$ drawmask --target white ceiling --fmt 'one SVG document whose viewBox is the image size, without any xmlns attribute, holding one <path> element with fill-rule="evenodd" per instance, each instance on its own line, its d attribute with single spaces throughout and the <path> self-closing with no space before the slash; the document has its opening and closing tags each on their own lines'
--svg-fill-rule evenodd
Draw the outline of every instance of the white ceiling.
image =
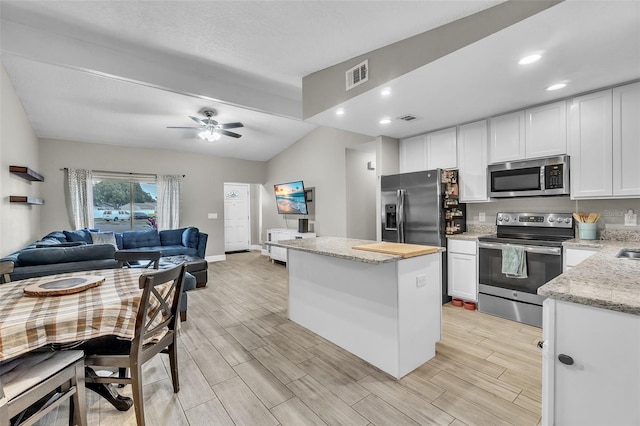
<svg viewBox="0 0 640 426">
<path fill-rule="evenodd" d="M 566 1 L 394 80 L 383 86 L 391 88 L 392 93 L 389 97 L 380 96 L 381 88 L 370 91 L 313 117 L 309 120 L 315 123 L 369 135 L 383 135 L 402 138 L 515 110 L 640 78 L 640 1 Z M 532 65 L 519 65 L 518 60 L 532 53 L 542 54 L 542 59 Z M 556 82 L 568 83 L 564 89 L 550 92 L 544 89 Z M 419 120 L 408 122 L 395 119 L 408 114 L 419 116 Z M 390 124 L 383 125 L 378 122 L 385 117 L 393 119 Z M 339 107 L 346 111 L 340 117 L 334 113 Z"/>
<path fill-rule="evenodd" d="M 640 77 L 640 2 L 568 1 L 390 83 L 394 91 L 390 102 L 381 103 L 373 91 L 351 100 L 346 106 L 349 112 L 338 121 L 331 111 L 313 118 L 313 123 L 301 121 L 301 85 L 303 76 L 490 7 L 502 1 L 59 1 L 1 1 L 0 5 L 2 61 L 39 137 L 152 148 L 159 148 L 262 161 L 270 159 L 320 124 L 372 135 L 405 136 L 525 106 L 574 93 Z M 235 129 L 243 138 L 207 142 L 195 139 L 195 131 L 170 129 L 165 126 L 193 126 L 189 117 L 206 108 L 216 109 L 218 122 L 243 121 L 245 128 Z M 378 127 L 379 114 L 394 116 L 412 112 L 425 118 L 409 125 Z M 539 49 L 546 51 L 543 61 L 525 71 L 513 64 L 520 54 Z M 567 92 L 550 95 L 540 88 L 557 78 L 570 80 Z"/>
</svg>

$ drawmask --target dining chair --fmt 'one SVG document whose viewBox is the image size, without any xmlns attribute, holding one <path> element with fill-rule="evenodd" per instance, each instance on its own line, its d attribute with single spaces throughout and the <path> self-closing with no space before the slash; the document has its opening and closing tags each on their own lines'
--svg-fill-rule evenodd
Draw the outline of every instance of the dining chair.
<svg viewBox="0 0 640 426">
<path fill-rule="evenodd" d="M 129 377 L 112 376 L 104 377 L 90 374 L 85 377 L 87 383 L 131 384 L 136 418 L 138 426 L 144 426 L 145 422 L 144 418 L 142 372 L 142 366 L 159 353 L 168 353 L 174 393 L 179 392 L 179 384 L 177 354 L 177 335 L 178 313 L 186 264 L 182 263 L 173 268 L 142 274 L 139 279 L 139 286 L 143 291 L 136 319 L 134 339 L 124 345 L 104 345 L 101 352 L 87 355 L 85 362 L 89 367 L 117 367 L 121 373 L 123 368 L 130 371 Z"/>
<path fill-rule="evenodd" d="M 118 263 L 118 268 L 132 268 L 134 267 L 150 269 L 159 269 L 159 260 L 161 256 L 161 251 L 131 250 L 119 250 L 115 252 L 114 258 Z M 147 263 L 140 264 L 141 261 L 146 261 Z"/>
<path fill-rule="evenodd" d="M 4 261 L 0 262 L 0 274 L 3 283 L 7 283 L 11 281 L 10 276 L 14 269 L 14 263 L 11 261 Z"/>
<path fill-rule="evenodd" d="M 68 400 L 70 405 L 69 425 L 87 426 L 86 398 L 84 382 L 85 369 L 83 360 L 85 352 L 77 350 L 52 352 L 33 352 L 4 361 L 0 365 L 0 424 L 4 426 L 21 424 L 30 425 L 38 421 Z"/>
</svg>

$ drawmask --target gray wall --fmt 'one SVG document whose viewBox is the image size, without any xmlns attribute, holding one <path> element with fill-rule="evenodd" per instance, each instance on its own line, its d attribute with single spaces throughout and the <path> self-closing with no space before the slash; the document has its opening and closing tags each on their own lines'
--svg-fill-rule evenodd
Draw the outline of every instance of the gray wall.
<svg viewBox="0 0 640 426">
<path fill-rule="evenodd" d="M 265 179 L 266 163 L 206 156 L 173 151 L 153 150 L 59 140 L 43 139 L 40 143 L 40 158 L 46 159 L 42 166 L 42 173 L 48 178 L 42 185 L 42 193 L 47 202 L 42 210 L 41 229 L 48 232 L 53 230 L 70 229 L 71 225 L 64 197 L 65 177 L 64 168 L 82 168 L 96 170 L 158 174 L 186 174 L 182 186 L 180 226 L 195 226 L 209 235 L 207 250 L 207 256 L 224 255 L 224 198 L 223 194 L 224 182 L 262 183 Z M 218 219 L 207 219 L 207 213 L 218 213 Z"/>
<path fill-rule="evenodd" d="M 263 231 L 262 239 L 266 241 L 266 230 L 270 228 L 297 228 L 297 215 L 286 219 L 277 213 L 273 188 L 274 184 L 298 180 L 303 180 L 306 187 L 314 187 L 315 217 L 314 230 L 319 236 L 347 237 L 346 176 L 346 153 L 344 149 L 371 141 L 370 137 L 336 129 L 321 127 L 316 129 L 269 161 L 267 167 L 267 179 L 263 188 Z"/>
<path fill-rule="evenodd" d="M 560 2 L 559 0 L 515 1 L 511 0 L 431 30 L 372 51 L 303 77 L 303 118 L 307 119 L 352 98 L 423 66 L 540 12 Z M 348 91 L 345 87 L 345 74 L 347 70 L 357 65 L 366 59 L 369 61 L 369 80 Z"/>
<path fill-rule="evenodd" d="M 372 240 L 376 240 L 376 203 L 377 181 L 376 170 L 368 170 L 368 163 L 376 161 L 375 145 L 371 151 L 364 151 L 357 149 L 346 149 L 346 179 L 347 189 L 346 193 L 347 213 L 347 237 Z"/>
<path fill-rule="evenodd" d="M 40 165 L 38 153 L 38 140 L 4 67 L 0 66 L 0 112 L 0 196 L 1 200 L 0 209 L 0 256 L 6 255 L 37 239 L 40 234 L 40 218 L 44 206 L 9 203 L 9 195 L 19 195 L 46 198 L 42 193 L 42 187 L 43 183 L 27 181 L 15 175 L 9 173 L 9 165 L 26 166 L 44 175 L 46 180 L 50 177 L 40 169 Z"/>
</svg>

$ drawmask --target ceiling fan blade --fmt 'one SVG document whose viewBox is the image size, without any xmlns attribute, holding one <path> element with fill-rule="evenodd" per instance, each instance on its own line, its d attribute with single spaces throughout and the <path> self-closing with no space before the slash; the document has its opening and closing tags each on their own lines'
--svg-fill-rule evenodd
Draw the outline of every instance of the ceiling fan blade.
<svg viewBox="0 0 640 426">
<path fill-rule="evenodd" d="M 189 118 L 190 118 L 197 123 L 203 126 L 205 126 L 208 124 L 202 120 L 198 118 L 193 116 L 189 116 Z"/>
<path fill-rule="evenodd" d="M 235 128 L 244 127 L 242 123 L 240 122 L 235 122 L 231 123 L 220 124 L 221 129 L 228 129 Z"/>
<path fill-rule="evenodd" d="M 224 135 L 236 138 L 240 138 L 242 135 L 232 132 L 231 132 L 224 130 L 220 129 L 219 132 Z"/>
<path fill-rule="evenodd" d="M 167 128 L 176 129 L 200 129 L 200 127 L 181 127 L 171 126 L 167 126 Z"/>
</svg>

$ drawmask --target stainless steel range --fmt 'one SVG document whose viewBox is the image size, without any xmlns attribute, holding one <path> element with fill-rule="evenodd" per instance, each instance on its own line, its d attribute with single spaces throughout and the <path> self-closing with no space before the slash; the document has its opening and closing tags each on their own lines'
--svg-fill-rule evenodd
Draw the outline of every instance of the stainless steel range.
<svg viewBox="0 0 640 426">
<path fill-rule="evenodd" d="M 574 237 L 574 222 L 571 213 L 498 213 L 496 218 L 497 234 L 479 238 L 479 289 L 478 310 L 487 313 L 539 327 L 542 327 L 542 303 L 544 298 L 537 295 L 537 289 L 544 284 L 562 273 L 563 257 L 562 242 Z M 504 273 L 503 259 L 511 261 L 514 253 L 519 254 L 526 264 L 525 274 Z M 509 270 L 510 264 L 506 266 L 507 272 L 514 272 Z"/>
</svg>

